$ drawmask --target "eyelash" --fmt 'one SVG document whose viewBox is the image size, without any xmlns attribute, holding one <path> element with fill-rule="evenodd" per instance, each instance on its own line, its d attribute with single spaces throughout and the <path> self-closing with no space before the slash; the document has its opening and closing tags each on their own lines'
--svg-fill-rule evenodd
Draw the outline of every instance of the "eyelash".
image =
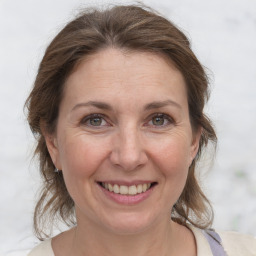
<svg viewBox="0 0 256 256">
<path fill-rule="evenodd" d="M 156 128 L 160 128 L 168 126 L 175 123 L 174 119 L 168 115 L 163 113 L 154 113 L 148 118 L 145 125 L 143 126 L 151 126 Z M 106 116 L 101 114 L 90 114 L 82 119 L 80 123 L 83 125 L 95 128 L 99 128 L 103 126 L 111 126 L 107 120 L 106 122 Z M 163 118 L 165 123 L 165 124 L 161 125 L 148 124 L 153 121 L 153 118 L 157 118 L 158 117 Z M 101 121 L 100 125 L 93 125 L 90 123 L 91 124 L 87 123 L 90 122 L 94 119 L 96 119 L 97 118 L 101 120 Z M 105 122 L 107 123 L 105 125 L 101 125 L 103 120 Z M 167 120 L 167 124 L 166 125 L 166 120 Z"/>
</svg>

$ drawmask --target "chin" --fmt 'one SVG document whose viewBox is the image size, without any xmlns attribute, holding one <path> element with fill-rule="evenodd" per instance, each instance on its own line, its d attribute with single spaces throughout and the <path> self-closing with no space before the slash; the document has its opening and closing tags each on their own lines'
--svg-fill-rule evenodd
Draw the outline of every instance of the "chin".
<svg viewBox="0 0 256 256">
<path fill-rule="evenodd" d="M 109 220 L 109 221 L 108 225 L 104 225 L 114 233 L 121 235 L 128 235 L 135 234 L 143 232 L 148 229 L 153 225 L 154 221 L 152 217 L 153 216 L 146 216 L 142 215 L 138 216 L 138 214 L 126 213 L 115 217 L 113 221 L 113 219 Z"/>
</svg>

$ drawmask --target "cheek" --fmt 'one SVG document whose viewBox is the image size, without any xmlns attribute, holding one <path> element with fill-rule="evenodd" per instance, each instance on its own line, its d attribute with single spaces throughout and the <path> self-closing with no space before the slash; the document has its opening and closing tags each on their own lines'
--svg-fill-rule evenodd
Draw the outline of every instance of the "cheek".
<svg viewBox="0 0 256 256">
<path fill-rule="evenodd" d="M 164 202 L 169 208 L 172 208 L 180 196 L 183 190 L 186 183 L 189 167 L 189 160 L 190 156 L 189 151 L 189 147 L 186 146 L 186 142 L 184 144 L 172 142 L 167 143 L 167 141 L 160 149 L 157 154 L 158 158 L 155 158 L 163 179 L 164 185 L 162 194 L 166 195 Z"/>
<path fill-rule="evenodd" d="M 64 174 L 64 175 L 68 176 L 72 176 L 74 178 L 90 177 L 92 175 L 96 172 L 98 166 L 103 162 L 107 155 L 107 147 L 102 146 L 102 143 L 100 144 L 92 140 L 90 140 L 84 136 L 77 136 L 77 137 L 64 141 L 61 146 L 62 152 L 61 150 L 60 157 Z M 107 145 L 104 142 L 103 145 Z"/>
<path fill-rule="evenodd" d="M 185 138 L 176 137 L 168 139 L 169 138 L 167 138 L 159 143 L 150 146 L 156 150 L 150 152 L 155 157 L 152 157 L 158 166 L 162 166 L 160 168 L 167 176 L 172 175 L 182 175 L 187 172 L 189 167 L 190 161 L 190 146 L 188 143 L 189 140 Z"/>
<path fill-rule="evenodd" d="M 107 148 L 102 146 L 102 144 L 95 143 L 95 141 L 89 139 L 84 136 L 78 136 L 68 140 L 63 140 L 63 143 L 61 145 L 60 158 L 62 166 L 62 170 L 66 186 L 68 191 L 70 195 L 73 199 L 78 205 L 84 201 L 84 193 L 80 193 L 85 190 L 86 194 L 90 194 L 92 188 L 91 184 L 95 182 L 93 178 L 102 162 L 103 162 L 107 154 Z"/>
</svg>

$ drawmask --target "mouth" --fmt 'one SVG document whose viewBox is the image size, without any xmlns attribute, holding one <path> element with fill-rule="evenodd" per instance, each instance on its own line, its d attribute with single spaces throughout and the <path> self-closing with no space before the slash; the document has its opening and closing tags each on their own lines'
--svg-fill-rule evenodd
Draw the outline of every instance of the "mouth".
<svg viewBox="0 0 256 256">
<path fill-rule="evenodd" d="M 113 183 L 103 182 L 97 182 L 100 186 L 106 190 L 115 194 L 130 196 L 133 196 L 144 193 L 152 188 L 157 185 L 157 182 L 145 183 L 138 184 L 134 184 L 129 186 L 125 185 L 121 185 Z"/>
</svg>

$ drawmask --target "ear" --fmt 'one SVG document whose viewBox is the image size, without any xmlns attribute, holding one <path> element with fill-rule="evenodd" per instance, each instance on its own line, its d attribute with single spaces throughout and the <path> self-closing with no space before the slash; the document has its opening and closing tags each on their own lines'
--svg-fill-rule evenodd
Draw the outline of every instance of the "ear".
<svg viewBox="0 0 256 256">
<path fill-rule="evenodd" d="M 53 163 L 58 170 L 62 170 L 61 163 L 60 164 L 59 150 L 57 141 L 57 137 L 56 134 L 50 134 L 43 129 L 43 136 L 44 136 L 47 148 L 50 155 Z"/>
<path fill-rule="evenodd" d="M 195 131 L 193 131 L 193 133 L 191 145 L 191 160 L 190 164 L 192 163 L 197 154 L 199 148 L 199 144 L 202 133 L 202 127 L 200 127 Z"/>
</svg>

